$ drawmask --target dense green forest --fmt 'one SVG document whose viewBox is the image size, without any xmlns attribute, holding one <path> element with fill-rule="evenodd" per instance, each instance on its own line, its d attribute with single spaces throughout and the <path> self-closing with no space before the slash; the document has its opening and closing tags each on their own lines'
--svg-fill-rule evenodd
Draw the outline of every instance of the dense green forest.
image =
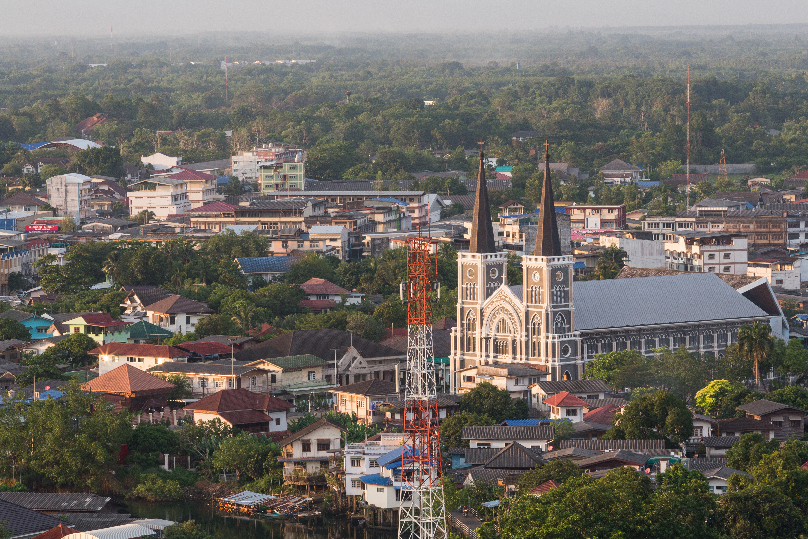
<svg viewBox="0 0 808 539">
<path fill-rule="evenodd" d="M 75 123 L 99 111 L 111 119 L 96 130 L 93 137 L 120 148 L 126 162 L 157 150 L 183 155 L 186 162 L 222 158 L 261 142 L 286 141 L 318 151 L 336 165 L 320 171 L 323 178 L 448 168 L 455 163 L 432 159 L 432 151 L 454 152 L 458 147 L 473 148 L 478 140 L 486 140 L 489 153 L 514 165 L 532 161 L 526 144 L 511 144 L 510 133 L 517 130 L 538 130 L 555 145 L 553 161 L 567 161 L 589 173 L 616 157 L 653 170 L 672 162 L 684 162 L 686 105 L 685 69 L 690 63 L 692 72 L 691 150 L 693 163 L 715 163 L 724 147 L 730 162 L 756 162 L 759 172 L 779 172 L 803 165 L 808 145 L 808 55 L 800 34 L 744 29 L 725 33 L 603 34 L 590 32 L 513 35 L 491 42 L 495 36 L 372 36 L 289 43 L 261 41 L 251 34 L 237 43 L 227 36 L 143 41 L 73 40 L 0 43 L 0 141 L 30 142 L 75 135 Z M 371 159 L 390 149 L 399 150 L 385 167 L 370 168 Z M 308 64 L 253 64 L 291 58 L 316 60 Z M 225 71 L 219 66 L 226 56 L 243 64 L 229 66 L 225 93 Z M 0 165 L 13 159 L 12 150 L 0 151 Z M 175 132 L 158 137 L 156 130 Z"/>
</svg>

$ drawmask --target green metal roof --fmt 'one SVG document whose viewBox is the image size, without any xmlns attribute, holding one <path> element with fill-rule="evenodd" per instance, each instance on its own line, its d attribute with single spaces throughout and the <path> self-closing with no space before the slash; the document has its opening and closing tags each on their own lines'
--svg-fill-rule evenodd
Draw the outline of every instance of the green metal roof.
<svg viewBox="0 0 808 539">
<path fill-rule="evenodd" d="M 146 321 L 141 321 L 131 325 L 126 328 L 129 332 L 129 339 L 135 339 L 167 338 L 173 336 L 172 332 Z"/>
<path fill-rule="evenodd" d="M 274 358 L 268 358 L 261 360 L 285 370 L 289 370 L 300 369 L 308 367 L 328 365 L 330 363 L 312 354 L 305 354 L 303 355 L 299 355 Z"/>
<path fill-rule="evenodd" d="M 449 363 L 449 357 L 439 357 L 437 358 L 432 358 L 431 361 L 436 364 L 448 365 Z"/>
</svg>

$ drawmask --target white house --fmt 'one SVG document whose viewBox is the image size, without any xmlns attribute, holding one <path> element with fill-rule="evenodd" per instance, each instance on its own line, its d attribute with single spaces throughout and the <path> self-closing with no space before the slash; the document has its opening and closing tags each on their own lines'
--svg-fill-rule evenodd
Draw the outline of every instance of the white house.
<svg viewBox="0 0 808 539">
<path fill-rule="evenodd" d="M 363 300 L 364 294 L 349 291 L 329 281 L 319 278 L 312 278 L 300 285 L 301 290 L 307 295 L 309 300 L 331 300 L 340 303 L 344 297 L 346 305 L 355 305 L 360 304 Z"/>
<path fill-rule="evenodd" d="M 364 494 L 361 478 L 363 476 L 381 472 L 381 468 L 376 459 L 396 449 L 401 450 L 403 435 L 399 433 L 381 433 L 376 440 L 368 440 L 367 442 L 347 444 L 344 453 L 345 487 L 346 496 L 360 496 Z"/>
<path fill-rule="evenodd" d="M 162 345 L 125 343 L 111 342 L 91 350 L 89 354 L 98 355 L 99 361 L 99 375 L 102 375 L 124 364 L 128 364 L 145 372 L 151 368 L 166 362 L 185 362 L 190 354 L 183 350 L 170 346 Z"/>
<path fill-rule="evenodd" d="M 384 509 L 396 509 L 403 505 L 407 506 L 412 503 L 414 499 L 418 501 L 412 491 L 402 489 L 402 482 L 403 462 L 405 458 L 412 455 L 412 448 L 406 445 L 402 445 L 377 458 L 376 462 L 379 466 L 379 472 L 360 477 L 365 496 L 365 501 L 370 505 Z"/>
<path fill-rule="evenodd" d="M 285 478 L 307 474 L 314 475 L 327 470 L 329 466 L 329 459 L 333 457 L 335 451 L 341 449 L 341 436 L 344 429 L 340 426 L 325 419 L 321 419 L 279 442 L 282 449 L 282 454 L 277 460 L 283 464 Z"/>
<path fill-rule="evenodd" d="M 145 165 L 152 165 L 153 169 L 158 171 L 172 168 L 182 164 L 182 157 L 172 157 L 159 152 L 158 152 L 149 156 L 145 156 L 141 157 L 141 162 Z"/>
<path fill-rule="evenodd" d="M 583 421 L 584 409 L 589 406 L 585 401 L 566 391 L 563 391 L 543 400 L 545 405 L 550 407 L 550 417 L 555 420 L 562 419 L 566 419 L 574 423 Z"/>
<path fill-rule="evenodd" d="M 312 225 L 309 230 L 309 238 L 311 250 L 315 250 L 314 243 L 322 246 L 322 251 L 328 251 L 333 249 L 337 257 L 343 261 L 347 261 L 350 249 L 348 229 L 342 225 Z"/>
<path fill-rule="evenodd" d="M 187 181 L 168 177 L 155 177 L 136 182 L 131 186 L 133 190 L 126 193 L 129 203 L 130 215 L 135 216 L 144 210 L 152 211 L 157 219 L 165 219 L 170 215 L 183 214 L 192 208 L 187 190 Z"/>
<path fill-rule="evenodd" d="M 160 327 L 175 333 L 186 333 L 193 332 L 199 319 L 215 312 L 204 304 L 175 294 L 147 306 L 146 310 L 148 321 Z"/>
<path fill-rule="evenodd" d="M 550 412 L 550 406 L 544 402 L 546 398 L 562 392 L 567 392 L 583 400 L 595 400 L 604 399 L 612 392 L 603 380 L 591 380 L 583 379 L 576 380 L 540 381 L 531 386 L 531 406 L 535 407 L 544 412 Z"/>
<path fill-rule="evenodd" d="M 48 195 L 48 204 L 57 209 L 59 216 L 70 216 L 78 223 L 88 218 L 96 216 L 90 205 L 92 182 L 90 177 L 76 173 L 69 173 L 54 176 L 46 180 Z"/>
<path fill-rule="evenodd" d="M 716 494 L 726 494 L 728 487 L 728 480 L 732 475 L 737 474 L 751 478 L 751 475 L 743 471 L 723 466 L 722 467 L 710 470 L 705 470 L 702 474 L 707 478 L 710 491 Z"/>
<path fill-rule="evenodd" d="M 264 394 L 260 394 L 241 388 L 221 390 L 186 406 L 185 410 L 193 410 L 194 420 L 198 422 L 209 421 L 217 419 L 228 425 L 252 432 L 283 432 L 288 430 L 287 417 L 287 411 L 295 406 L 284 400 Z"/>
<path fill-rule="evenodd" d="M 509 443 L 518 442 L 524 447 L 546 451 L 547 443 L 554 438 L 554 428 L 550 426 L 514 426 L 496 425 L 494 426 L 469 426 L 463 427 L 461 436 L 463 440 L 468 440 L 470 448 L 505 448 Z"/>
</svg>

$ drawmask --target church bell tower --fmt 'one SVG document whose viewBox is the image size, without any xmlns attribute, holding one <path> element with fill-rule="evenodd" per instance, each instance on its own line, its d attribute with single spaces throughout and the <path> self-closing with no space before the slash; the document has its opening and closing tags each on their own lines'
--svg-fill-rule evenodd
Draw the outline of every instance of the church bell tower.
<svg viewBox="0 0 808 539">
<path fill-rule="evenodd" d="M 580 356 L 580 334 L 574 330 L 574 308 L 572 296 L 573 274 L 573 256 L 562 254 L 553 198 L 549 156 L 549 144 L 545 142 L 545 165 L 543 186 L 536 237 L 536 242 L 533 255 L 523 256 L 523 304 L 525 309 L 526 351 L 529 362 L 541 364 L 549 370 L 550 380 L 577 379 L 581 376 L 583 363 Z"/>
</svg>

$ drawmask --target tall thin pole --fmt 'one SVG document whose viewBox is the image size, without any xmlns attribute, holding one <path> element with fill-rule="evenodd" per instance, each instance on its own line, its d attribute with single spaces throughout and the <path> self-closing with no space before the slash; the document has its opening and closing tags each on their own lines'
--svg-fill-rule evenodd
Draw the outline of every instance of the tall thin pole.
<svg viewBox="0 0 808 539">
<path fill-rule="evenodd" d="M 225 104 L 227 107 L 228 101 L 228 58 L 226 55 L 225 60 Z"/>
<path fill-rule="evenodd" d="M 687 123 L 686 146 L 686 210 L 689 209 L 690 172 L 690 83 L 689 64 L 687 67 Z"/>
</svg>

